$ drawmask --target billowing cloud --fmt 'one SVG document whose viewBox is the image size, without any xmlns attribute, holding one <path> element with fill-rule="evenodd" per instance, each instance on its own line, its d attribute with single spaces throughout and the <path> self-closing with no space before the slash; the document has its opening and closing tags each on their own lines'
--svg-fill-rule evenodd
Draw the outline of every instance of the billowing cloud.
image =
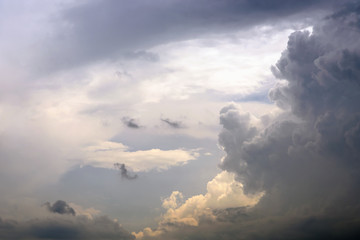
<svg viewBox="0 0 360 240">
<path fill-rule="evenodd" d="M 282 113 L 257 118 L 248 113 L 240 111 L 234 104 L 221 110 L 220 121 L 223 127 L 218 139 L 226 154 L 220 165 L 222 169 L 235 174 L 235 179 L 242 184 L 244 196 L 264 193 L 260 201 L 247 211 L 240 208 L 225 209 L 215 211 L 215 221 L 196 222 L 173 226 L 171 231 L 156 232 L 146 229 L 140 237 L 162 239 L 181 239 L 185 236 L 189 239 L 349 239 L 359 237 L 359 212 L 360 168 L 359 161 L 360 91 L 360 40 L 359 27 L 360 17 L 359 4 L 357 3 L 345 8 L 314 26 L 312 34 L 308 31 L 297 31 L 290 35 L 287 48 L 282 54 L 280 59 L 273 68 L 274 75 L 281 80 L 269 93 L 270 99 L 283 109 Z M 175 196 L 171 196 L 165 203 L 169 207 L 178 206 L 174 202 Z M 186 202 L 177 209 L 187 206 Z M 197 216 L 194 212 L 189 216 Z"/>
<path fill-rule="evenodd" d="M 163 200 L 162 206 L 167 210 L 159 223 L 158 229 L 154 230 L 147 228 L 140 232 L 135 234 L 137 238 L 158 237 L 167 232 L 175 230 L 184 227 L 197 227 L 204 223 L 213 222 L 213 223 L 217 221 L 217 216 L 220 215 L 219 210 L 230 208 L 237 208 L 241 207 L 245 210 L 250 207 L 255 205 L 261 197 L 262 193 L 254 195 L 244 195 L 242 184 L 234 180 L 234 174 L 232 174 L 225 171 L 216 176 L 216 177 L 207 184 L 207 193 L 194 196 L 184 201 L 184 198 L 181 192 L 175 191 L 167 198 Z"/>
<path fill-rule="evenodd" d="M 48 203 L 50 202 L 45 203 L 45 205 L 50 212 L 61 214 L 67 214 L 75 216 L 76 214 L 75 210 L 64 201 L 63 200 L 59 200 L 52 204 Z"/>
</svg>

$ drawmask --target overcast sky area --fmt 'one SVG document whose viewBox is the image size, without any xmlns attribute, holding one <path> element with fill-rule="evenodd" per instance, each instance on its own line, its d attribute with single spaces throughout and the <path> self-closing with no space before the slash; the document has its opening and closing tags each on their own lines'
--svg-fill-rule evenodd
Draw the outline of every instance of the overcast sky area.
<svg viewBox="0 0 360 240">
<path fill-rule="evenodd" d="M 121 0 L 0 0 L 0 239 L 127 239 L 160 240 L 307 239 L 360 239 L 360 1 L 351 0 Z"/>
</svg>

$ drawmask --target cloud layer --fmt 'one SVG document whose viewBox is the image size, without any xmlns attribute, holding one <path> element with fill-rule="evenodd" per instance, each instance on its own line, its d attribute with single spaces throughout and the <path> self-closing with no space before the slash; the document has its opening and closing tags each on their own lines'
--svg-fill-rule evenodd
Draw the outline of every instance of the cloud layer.
<svg viewBox="0 0 360 240">
<path fill-rule="evenodd" d="M 238 1 L 228 0 L 224 1 L 204 0 L 194 2 L 188 0 L 184 1 L 174 0 L 169 1 L 157 0 L 150 3 L 138 1 L 98 1 L 94 0 L 72 6 L 62 12 L 60 19 L 65 21 L 58 26 L 61 41 L 58 41 L 59 35 L 55 34 L 56 39 L 48 46 L 51 52 L 50 56 L 45 57 L 51 59 L 53 67 L 69 67 L 69 64 L 77 65 L 97 59 L 114 57 L 119 54 L 147 49 L 155 45 L 163 44 L 171 41 L 197 37 L 206 34 L 221 33 L 240 28 L 247 28 L 269 20 L 274 21 L 287 17 L 307 16 L 313 10 L 330 8 L 337 1 L 288 1 L 278 0 L 269 2 L 261 0 L 257 1 L 242 0 Z M 61 53 L 53 45 L 61 45 Z M 58 58 L 53 58 L 54 53 Z"/>
<path fill-rule="evenodd" d="M 89 219 L 85 217 L 51 217 L 53 218 L 41 219 L 36 219 L 24 222 L 20 222 L 12 220 L 4 220 L 0 218 L 0 239 L 17 239 L 21 240 L 34 239 L 67 239 L 72 240 L 79 239 L 122 239 L 120 240 L 134 239 L 134 237 L 123 229 L 120 225 L 107 217 L 97 217 L 93 219 Z"/>
</svg>

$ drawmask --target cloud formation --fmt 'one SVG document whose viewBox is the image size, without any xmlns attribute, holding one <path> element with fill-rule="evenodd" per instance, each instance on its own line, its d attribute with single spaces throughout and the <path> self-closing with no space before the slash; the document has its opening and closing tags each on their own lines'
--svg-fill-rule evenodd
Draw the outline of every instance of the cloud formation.
<svg viewBox="0 0 360 240">
<path fill-rule="evenodd" d="M 140 128 L 140 126 L 136 121 L 135 119 L 127 117 L 124 117 L 122 120 L 125 125 L 130 128 L 136 129 Z"/>
<path fill-rule="evenodd" d="M 314 26 L 312 34 L 308 31 L 297 31 L 290 35 L 287 47 L 272 70 L 275 76 L 280 79 L 277 85 L 269 92 L 269 98 L 284 110 L 278 115 L 269 115 L 258 118 L 240 110 L 234 104 L 223 108 L 220 113 L 220 122 L 223 127 L 218 139 L 226 154 L 220 165 L 221 169 L 234 173 L 236 180 L 242 184 L 245 195 L 264 193 L 260 201 L 245 213 L 241 208 L 223 209 L 215 211 L 215 222 L 204 221 L 196 225 L 187 224 L 179 225 L 155 239 L 182 239 L 183 235 L 190 239 L 350 239 L 359 237 L 360 206 L 358 202 L 360 189 L 360 165 L 359 161 L 360 137 L 360 82 L 360 33 L 360 6 L 358 2 L 353 3 Z M 155 236 L 148 228 L 141 237 L 149 239 Z M 176 209 L 187 206 L 187 202 Z"/>
<path fill-rule="evenodd" d="M 44 219 L 35 219 L 21 222 L 12 220 L 2 219 L 0 217 L 0 239 L 10 239 L 8 240 L 17 239 L 21 240 L 32 239 L 67 239 L 71 240 L 96 239 L 116 239 L 127 240 L 134 239 L 134 236 L 127 232 L 116 222 L 105 216 L 97 217 L 93 219 L 89 219 L 85 217 L 66 217 L 60 216 Z"/>
<path fill-rule="evenodd" d="M 126 179 L 131 180 L 135 179 L 139 176 L 137 174 L 131 175 L 129 175 L 128 171 L 125 166 L 125 164 L 116 163 L 115 162 L 114 167 L 120 170 L 121 177 Z"/>
<path fill-rule="evenodd" d="M 31 44 L 24 42 L 24 46 L 35 46 L 34 51 L 31 51 L 31 57 L 35 56 L 33 63 L 39 64 L 33 70 L 41 74 L 88 64 L 98 60 L 113 59 L 121 55 L 126 58 L 130 56 L 156 61 L 156 57 L 143 51 L 154 46 L 180 40 L 192 39 L 215 33 L 226 33 L 233 30 L 244 29 L 270 21 L 281 23 L 284 18 L 295 19 L 310 17 L 315 11 L 328 9 L 338 2 L 334 0 L 298 1 L 294 0 L 286 1 L 280 0 L 266 1 L 260 0 L 256 1 L 242 0 L 236 1 L 232 0 L 218 1 L 213 0 L 187 1 L 172 0 L 168 1 L 157 0 L 150 3 L 125 0 L 121 1 L 102 1 L 92 0 L 79 3 L 73 2 L 62 3 L 56 8 L 59 12 L 54 16 L 53 9 L 47 5 L 51 10 L 46 18 L 48 22 L 44 28 L 51 27 L 51 33 L 32 36 L 28 32 L 16 33 L 24 39 L 31 38 Z M 41 27 L 36 25 L 37 21 L 31 21 L 31 28 L 41 32 Z M 20 20 L 16 19 L 15 24 L 24 24 Z M 7 3 L 10 7 L 14 7 L 11 3 Z M 44 48 L 46 51 L 37 51 Z"/>
<path fill-rule="evenodd" d="M 132 150 L 111 138 L 122 129 L 121 116 L 132 116 L 147 111 L 176 111 L 175 115 L 166 115 L 175 120 L 182 103 L 187 114 L 195 101 L 204 110 L 214 105 L 203 105 L 196 97 L 183 104 L 193 92 L 208 100 L 205 87 L 215 91 L 219 85 L 195 80 L 207 78 L 213 72 L 202 69 L 209 74 L 180 75 L 181 63 L 153 68 L 154 63 L 163 64 L 163 53 L 167 51 L 163 44 L 202 37 L 206 40 L 197 40 L 188 44 L 212 45 L 211 40 L 222 42 L 223 38 L 205 38 L 225 34 L 268 24 L 284 29 L 293 24 L 291 20 L 317 16 L 341 1 L 227 0 L 223 1 L 157 0 L 150 3 L 139 1 L 69 1 L 56 5 L 34 1 L 30 5 L 23 2 L 2 1 L 0 35 L 4 36 L 0 49 L 4 57 L 0 59 L 1 104 L 1 181 L 9 183 L 0 186 L 3 197 L 36 194 L 31 186 L 48 183 L 80 159 L 95 166 L 112 167 L 117 158 L 135 170 L 164 169 L 183 164 L 198 157 L 198 150 L 165 144 L 167 148 L 159 148 L 150 144 L 146 149 L 139 147 Z M 222 131 L 219 137 L 220 142 L 227 154 L 220 167 L 235 174 L 235 178 L 229 178 L 219 191 L 208 190 L 208 194 L 202 194 L 182 203 L 180 193 L 175 193 L 163 203 L 168 210 L 160 226 L 172 230 L 161 234 L 166 239 L 182 238 L 185 233 L 190 238 L 214 239 L 269 238 L 283 234 L 286 239 L 299 237 L 302 231 L 304 237 L 329 236 L 336 239 L 336 232 L 341 232 L 343 237 L 356 233 L 358 188 L 359 124 L 358 94 L 359 64 L 359 22 L 357 1 L 352 5 L 327 18 L 326 22 L 315 27 L 313 33 L 298 32 L 291 35 L 287 49 L 273 70 L 275 76 L 282 79 L 270 93 L 270 97 L 284 111 L 281 115 L 257 118 L 232 106 L 224 108 L 221 112 Z M 4 220 L 1 229 L 4 239 L 23 239 L 22 229 L 32 229 L 28 223 Z M 212 117 L 210 112 L 202 118 L 191 117 L 187 123 L 188 128 L 176 131 L 191 136 L 210 136 L 215 130 L 196 130 L 194 126 L 205 118 L 204 125 L 213 128 L 205 122 Z M 57 230 L 59 238 L 76 239 L 78 231 L 65 227 Z M 251 201 L 251 211 L 242 204 L 230 205 L 234 200 L 251 198 L 264 193 L 260 201 Z M 79 221 L 68 210 L 68 214 L 56 214 L 58 226 L 63 226 L 61 218 L 72 217 L 71 223 Z M 148 108 L 143 102 L 170 103 L 178 107 L 160 105 L 156 108 Z M 54 232 L 43 235 L 30 231 L 26 232 L 35 238 L 54 238 Z M 182 43 L 171 47 L 187 54 L 197 48 L 178 48 Z M 222 58 L 211 67 L 215 73 L 219 67 Z M 62 203 L 57 213 L 66 211 L 67 203 Z M 131 128 L 139 126 L 137 122 L 129 121 L 126 125 Z M 159 130 L 164 136 L 174 129 L 167 128 Z M 149 48 L 160 45 L 164 48 L 160 52 Z M 154 122 L 159 123 L 159 114 L 153 112 Z M 205 56 L 217 47 L 204 49 Z M 229 79 L 226 74 L 212 80 Z M 191 67 L 189 59 L 184 58 L 182 62 Z M 185 86 L 177 83 L 182 79 L 187 79 Z M 13 237 L 11 228 L 21 235 Z M 38 175 L 39 168 L 48 170 Z M 345 227 L 337 222 L 347 222 Z M 217 177 L 215 183 L 223 181 Z M 251 64 L 245 57 L 244 62 Z M 200 113 L 193 111 L 192 116 Z"/>
<path fill-rule="evenodd" d="M 52 205 L 48 202 L 44 204 L 50 212 L 61 214 L 67 214 L 75 216 L 76 214 L 75 210 L 64 201 L 63 200 L 59 200 L 52 204 Z"/>
<path fill-rule="evenodd" d="M 182 122 L 178 121 L 174 121 L 169 119 L 170 118 L 161 118 L 161 121 L 165 123 L 169 126 L 173 128 L 183 128 L 183 126 Z"/>
<path fill-rule="evenodd" d="M 263 193 L 248 196 L 244 194 L 242 184 L 236 181 L 233 174 L 223 171 L 207 184 L 207 193 L 194 196 L 185 201 L 182 193 L 178 191 L 173 191 L 169 197 L 163 200 L 162 206 L 166 211 L 161 220 L 157 229 L 146 228 L 142 231 L 134 234 L 139 239 L 151 237 L 161 237 L 168 232 L 177 231 L 178 229 L 187 228 L 198 227 L 205 223 L 215 223 L 219 216 L 219 219 L 224 218 L 230 214 L 224 214 L 223 209 L 236 208 L 241 208 L 245 213 L 249 207 L 254 206 L 259 200 L 262 197 Z"/>
<path fill-rule="evenodd" d="M 130 151 L 129 147 L 117 142 L 105 141 L 92 146 L 89 146 L 84 149 L 86 156 L 85 163 L 97 166 L 112 168 L 114 163 L 120 159 L 128 166 L 137 171 L 148 171 L 152 169 L 165 170 L 171 167 L 186 164 L 188 161 L 197 159 L 199 156 L 198 149 L 193 149 L 189 150 L 183 149 L 166 150 L 156 149 Z"/>
</svg>

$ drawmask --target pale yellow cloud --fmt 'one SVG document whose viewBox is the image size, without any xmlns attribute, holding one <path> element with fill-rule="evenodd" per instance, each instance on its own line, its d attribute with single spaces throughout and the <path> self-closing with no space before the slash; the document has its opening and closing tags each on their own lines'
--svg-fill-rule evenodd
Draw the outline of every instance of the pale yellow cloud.
<svg viewBox="0 0 360 240">
<path fill-rule="evenodd" d="M 123 163 L 135 171 L 147 171 L 152 169 L 165 170 L 172 166 L 182 165 L 191 160 L 195 160 L 200 154 L 195 150 L 187 150 L 183 149 L 167 150 L 156 149 L 133 151 L 129 151 L 128 147 L 120 143 L 106 141 L 84 148 L 86 159 L 84 163 L 87 163 L 96 166 L 111 168 L 113 167 L 114 163 Z"/>
<path fill-rule="evenodd" d="M 198 226 L 201 220 L 212 221 L 216 221 L 216 217 L 213 213 L 213 210 L 240 207 L 251 207 L 258 203 L 258 202 L 264 193 L 258 193 L 254 195 L 246 195 L 243 190 L 243 185 L 235 180 L 234 174 L 224 171 L 223 171 L 207 184 L 207 193 L 194 196 L 188 199 L 182 204 L 181 203 L 183 196 L 179 191 L 175 191 L 167 198 L 163 202 L 163 207 L 167 210 L 160 221 L 158 228 L 154 230 L 147 228 L 138 233 L 132 233 L 139 239 L 140 239 L 146 236 L 151 237 L 157 236 L 166 231 L 170 231 L 175 228 L 183 226 Z"/>
</svg>

